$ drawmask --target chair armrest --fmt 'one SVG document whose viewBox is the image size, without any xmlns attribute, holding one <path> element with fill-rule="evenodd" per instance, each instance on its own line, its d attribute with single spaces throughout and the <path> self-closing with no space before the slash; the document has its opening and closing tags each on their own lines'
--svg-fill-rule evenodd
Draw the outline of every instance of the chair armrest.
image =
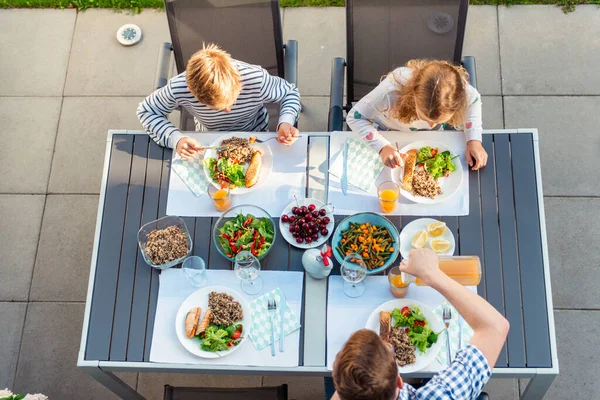
<svg viewBox="0 0 600 400">
<path fill-rule="evenodd" d="M 328 120 L 328 131 L 330 132 L 343 130 L 343 124 L 344 120 L 343 115 L 343 104 L 344 82 L 345 68 L 346 64 L 343 58 L 338 57 L 333 59 L 331 75 L 330 94 L 330 100 Z"/>
<path fill-rule="evenodd" d="M 160 45 L 155 79 L 154 91 L 155 90 L 165 86 L 167 84 L 170 64 L 170 54 L 172 50 L 171 43 L 164 42 Z"/>
<path fill-rule="evenodd" d="M 295 40 L 288 40 L 284 48 L 285 51 L 284 56 L 284 68 L 285 80 L 297 86 L 298 59 L 298 42 Z"/>
<path fill-rule="evenodd" d="M 472 56 L 465 56 L 462 60 L 462 64 L 464 68 L 465 68 L 469 75 L 469 83 L 475 88 L 477 88 L 477 84 L 476 65 L 475 58 Z"/>
</svg>

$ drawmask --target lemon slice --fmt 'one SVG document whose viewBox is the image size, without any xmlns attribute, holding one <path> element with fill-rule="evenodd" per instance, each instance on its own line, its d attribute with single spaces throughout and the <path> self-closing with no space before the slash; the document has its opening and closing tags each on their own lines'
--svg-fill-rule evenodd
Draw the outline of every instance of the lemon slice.
<svg viewBox="0 0 600 400">
<path fill-rule="evenodd" d="M 450 249 L 451 245 L 451 244 L 448 240 L 442 239 L 435 239 L 431 240 L 430 245 L 431 249 L 437 253 L 442 253 L 446 252 Z"/>
<path fill-rule="evenodd" d="M 414 235 L 411 241 L 411 246 L 414 248 L 423 248 L 427 242 L 428 238 L 428 234 L 425 230 L 421 230 Z"/>
<path fill-rule="evenodd" d="M 446 223 L 444 222 L 438 221 L 433 223 L 432 223 L 427 226 L 427 231 L 430 237 L 438 237 L 442 235 L 445 232 L 446 228 Z"/>
</svg>

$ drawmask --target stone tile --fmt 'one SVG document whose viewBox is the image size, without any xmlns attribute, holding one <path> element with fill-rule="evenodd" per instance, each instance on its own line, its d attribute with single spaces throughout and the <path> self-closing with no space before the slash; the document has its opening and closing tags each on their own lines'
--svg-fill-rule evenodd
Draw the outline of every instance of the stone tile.
<svg viewBox="0 0 600 400">
<path fill-rule="evenodd" d="M 505 95 L 522 94 L 570 95 L 585 94 L 600 94 L 600 76 L 597 72 L 597 66 L 600 62 L 600 9 L 595 5 L 578 5 L 575 11 L 565 16 L 560 8 L 550 5 L 499 7 L 500 48 L 502 69 L 503 91 Z M 565 73 L 566 70 L 577 71 L 574 73 Z"/>
<path fill-rule="evenodd" d="M 463 56 L 475 56 L 478 84 L 478 89 L 482 95 L 501 95 L 499 47 L 498 40 L 497 6 L 470 6 L 468 13 L 464 44 L 463 45 Z"/>
<path fill-rule="evenodd" d="M 498 96 L 482 96 L 483 118 L 483 129 L 500 129 L 504 128 L 504 124 L 503 107 L 502 97 Z"/>
<path fill-rule="evenodd" d="M 109 129 L 129 129 L 144 130 L 136 116 L 137 107 L 142 98 L 130 97 L 126 98 L 114 97 L 66 97 L 63 103 L 49 185 L 49 193 L 99 193 L 106 145 L 107 133 Z"/>
<path fill-rule="evenodd" d="M 11 388 L 13 385 L 13 381 L 18 358 L 21 341 L 21 336 L 25 317 L 26 307 L 26 303 L 0 303 L 0 321 L 2 321 L 2 330 L 0 330 L 0 342 L 3 344 L 0 347 L 0 360 L 3 360 L 0 364 L 0 387 L 5 388 Z"/>
<path fill-rule="evenodd" d="M 518 379 L 509 379 L 493 378 L 486 384 L 483 390 L 485 392 L 489 395 L 491 399 L 514 400 L 519 400 Z"/>
<path fill-rule="evenodd" d="M 328 7 L 324 8 L 310 7 L 300 7 L 298 8 L 284 8 L 283 31 L 284 42 L 293 39 L 298 41 L 299 62 L 298 67 L 298 88 L 302 96 L 329 96 L 332 59 L 336 57 L 346 57 L 345 7 Z"/>
<path fill-rule="evenodd" d="M 62 96 L 71 44 L 77 11 L 73 9 L 66 10 L 46 9 L 5 9 L 0 11 L 0 43 L 3 43 L 0 61 L 0 95 L 21 96 Z"/>
<path fill-rule="evenodd" d="M 139 14 L 117 13 L 109 9 L 89 9 L 84 12 L 78 13 L 64 94 L 71 96 L 90 95 L 115 95 L 122 96 L 147 95 L 152 91 L 158 58 L 159 47 L 162 42 L 171 42 L 165 11 L 145 10 Z M 122 46 L 116 39 L 115 34 L 120 27 L 128 23 L 137 24 L 143 31 L 142 41 L 133 46 Z"/>
<path fill-rule="evenodd" d="M 590 171 L 595 171 L 597 167 L 596 162 L 598 147 L 597 123 L 596 116 L 600 107 L 600 97 L 508 97 L 504 96 L 505 128 L 538 128 L 544 191 L 544 195 L 571 196 L 600 196 L 600 188 L 590 176 Z"/>
<path fill-rule="evenodd" d="M 306 97 L 302 97 L 302 110 L 299 121 L 299 130 L 302 132 L 326 132 L 328 119 L 329 105 L 330 100 L 329 97 Z"/>
<path fill-rule="evenodd" d="M 163 400 L 164 385 L 169 384 L 173 386 L 184 387 L 221 387 L 225 388 L 248 387 L 261 387 L 262 376 L 226 375 L 204 375 L 182 374 L 160 374 L 140 373 L 138 383 L 138 392 L 148 400 Z"/>
<path fill-rule="evenodd" d="M 34 272 L 31 287 L 31 293 L 30 297 L 32 301 L 85 301 L 86 298 L 98 203 L 98 196 L 76 195 L 49 195 L 46 202 Z"/>
<path fill-rule="evenodd" d="M 290 376 L 265 376 L 263 379 L 263 386 L 278 386 L 282 384 L 288 384 L 288 399 L 301 400 L 325 399 L 324 381 L 323 377 Z"/>
<path fill-rule="evenodd" d="M 597 230 L 584 228 L 600 225 L 600 199 L 570 198 L 547 198 L 545 200 L 545 209 L 554 307 L 564 309 L 600 309 L 600 293 L 597 289 L 597 282 L 600 282 L 600 255 L 596 250 L 596 245 L 600 240 L 600 234 Z"/>
<path fill-rule="evenodd" d="M 3 145 L 3 154 L 0 158 L 0 169 L 3 173 L 3 178 L 0 182 L 0 193 L 45 193 L 47 188 L 62 99 L 58 97 L 0 97 L 0 120 L 2 124 L 0 131 L 0 141 Z"/>
<path fill-rule="evenodd" d="M 115 395 L 76 366 L 81 336 L 81 329 L 85 304 L 67 303 L 30 303 L 28 307 L 22 341 L 21 353 L 14 386 L 14 392 L 45 393 L 50 399 L 67 399 L 84 398 L 88 400 L 95 400 L 118 399 Z M 118 374 L 130 386 L 135 387 L 137 374 L 133 373 Z"/>
<path fill-rule="evenodd" d="M 32 271 L 34 264 L 44 204 L 45 196 L 33 195 L 0 195 L 0 237 L 3 239 L 0 246 L 0 301 L 28 300 Z"/>
</svg>

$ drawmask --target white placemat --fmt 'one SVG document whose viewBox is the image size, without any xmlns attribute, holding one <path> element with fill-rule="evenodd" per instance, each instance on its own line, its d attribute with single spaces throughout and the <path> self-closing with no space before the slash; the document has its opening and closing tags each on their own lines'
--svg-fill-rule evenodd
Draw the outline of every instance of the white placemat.
<svg viewBox="0 0 600 400">
<path fill-rule="evenodd" d="M 327 320 L 327 368 L 332 370 L 335 357 L 352 333 L 365 327 L 366 322 L 373 310 L 383 303 L 395 299 L 390 292 L 387 276 L 367 276 L 364 281 L 367 288 L 362 296 L 355 298 L 347 297 L 343 291 L 343 279 L 340 275 L 329 276 L 328 289 Z M 433 308 L 442 303 L 446 299 L 433 288 L 411 285 L 405 298 L 418 301 Z M 443 368 L 437 358 L 424 372 L 438 372 Z M 468 288 L 476 293 L 478 289 L 474 286 Z"/>
<path fill-rule="evenodd" d="M 268 180 L 251 192 L 241 195 L 232 195 L 232 206 L 243 204 L 253 204 L 262 207 L 274 217 L 279 216 L 284 207 L 292 201 L 295 194 L 299 198 L 305 198 L 307 162 L 308 136 L 303 135 L 291 146 L 284 146 L 272 139 L 264 144 L 270 146 L 273 154 L 273 168 L 269 176 Z M 209 196 L 205 194 L 198 197 L 194 194 L 177 173 L 171 173 L 170 176 L 166 215 L 205 217 L 219 216 L 223 214 L 215 209 Z M 209 145 L 225 134 L 235 136 L 235 133 L 220 132 L 222 133 L 190 133 L 189 136 L 197 140 L 204 145 Z M 173 152 L 173 159 L 177 157 L 176 152 Z M 268 138 L 273 135 L 264 135 Z"/>
<path fill-rule="evenodd" d="M 398 142 L 400 149 L 412 142 L 423 140 L 433 140 L 443 143 L 458 153 L 463 167 L 463 181 L 458 191 L 448 200 L 440 203 L 432 204 L 423 204 L 415 203 L 401 196 L 395 211 L 386 215 L 442 216 L 459 216 L 468 215 L 469 209 L 469 168 L 465 160 L 466 143 L 463 132 L 445 131 L 424 131 L 422 132 L 380 132 L 392 143 Z M 391 169 L 385 167 L 372 188 L 367 192 L 349 184 L 347 197 L 341 191 L 340 179 L 333 174 L 329 173 L 329 185 L 328 202 L 332 203 L 335 208 L 335 212 L 341 214 L 350 214 L 367 211 L 381 213 L 377 197 L 377 186 L 382 182 L 391 180 Z M 330 169 L 335 169 L 342 161 L 341 151 L 344 143 L 348 137 L 359 138 L 352 132 L 332 132 L 330 140 Z"/>
<path fill-rule="evenodd" d="M 296 330 L 285 338 L 285 352 L 279 352 L 279 343 L 276 343 L 276 356 L 272 358 L 269 346 L 258 352 L 251 341 L 246 341 L 243 346 L 230 355 L 216 359 L 208 359 L 200 358 L 188 352 L 180 343 L 175 332 L 175 320 L 177 312 L 182 302 L 191 294 L 198 289 L 190 285 L 187 278 L 180 269 L 169 269 L 161 272 L 160 277 L 159 290 L 150 357 L 150 362 L 158 362 L 180 364 L 212 364 L 246 366 L 272 366 L 289 367 L 298 366 L 299 358 L 300 330 Z M 301 316 L 303 284 L 304 273 L 300 272 L 264 271 L 260 273 L 264 283 L 263 291 L 256 296 L 248 296 L 241 290 L 239 280 L 233 271 L 216 271 L 207 270 L 207 283 L 202 287 L 213 286 L 225 286 L 238 292 L 245 300 L 249 302 L 263 294 L 278 287 L 284 292 L 288 303 L 296 315 Z"/>
</svg>

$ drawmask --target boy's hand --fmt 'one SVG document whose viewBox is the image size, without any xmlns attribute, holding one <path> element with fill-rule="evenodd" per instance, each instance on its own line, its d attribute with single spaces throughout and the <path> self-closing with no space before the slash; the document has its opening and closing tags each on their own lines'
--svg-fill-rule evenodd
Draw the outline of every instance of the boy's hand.
<svg viewBox="0 0 600 400">
<path fill-rule="evenodd" d="M 198 152 L 202 151 L 203 149 L 202 145 L 196 140 L 189 137 L 182 137 L 178 142 L 176 146 L 176 151 L 178 155 L 184 158 L 190 158 L 194 156 Z"/>
<path fill-rule="evenodd" d="M 391 168 L 402 167 L 404 166 L 404 162 L 400 154 L 396 148 L 390 145 L 385 145 L 380 151 L 380 156 L 382 161 L 387 167 Z"/>
<path fill-rule="evenodd" d="M 470 167 L 471 166 L 473 170 L 477 170 L 480 168 L 485 167 L 487 163 L 488 155 L 482 145 L 481 141 L 477 140 L 471 140 L 467 142 L 466 159 L 467 161 Z"/>
<path fill-rule="evenodd" d="M 281 123 L 278 128 L 278 136 L 277 141 L 282 144 L 288 146 L 292 145 L 299 137 L 299 130 L 294 127 L 288 123 Z"/>
<path fill-rule="evenodd" d="M 421 249 L 414 249 L 410 251 L 408 264 L 404 264 L 404 260 L 400 265 L 400 270 L 423 280 L 423 282 L 429 286 L 433 284 L 439 276 L 441 272 L 439 268 L 439 259 L 437 254 L 429 249 L 423 248 Z"/>
</svg>

